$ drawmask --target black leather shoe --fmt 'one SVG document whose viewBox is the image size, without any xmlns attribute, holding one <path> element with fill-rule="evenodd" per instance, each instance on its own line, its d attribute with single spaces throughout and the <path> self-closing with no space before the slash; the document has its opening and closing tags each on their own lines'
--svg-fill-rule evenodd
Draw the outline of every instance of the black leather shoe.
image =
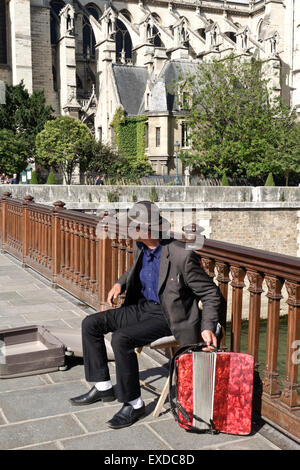
<svg viewBox="0 0 300 470">
<path fill-rule="evenodd" d="M 114 401 L 115 399 L 113 388 L 110 389 L 105 391 L 100 391 L 94 386 L 93 386 L 90 391 L 85 394 L 70 399 L 71 404 L 75 406 L 89 405 L 98 401 L 109 402 Z"/>
<path fill-rule="evenodd" d="M 108 426 L 114 429 L 118 429 L 132 425 L 132 424 L 145 415 L 145 405 L 138 409 L 134 409 L 131 404 L 125 403 L 119 412 L 115 414 L 111 420 L 107 422 Z"/>
</svg>

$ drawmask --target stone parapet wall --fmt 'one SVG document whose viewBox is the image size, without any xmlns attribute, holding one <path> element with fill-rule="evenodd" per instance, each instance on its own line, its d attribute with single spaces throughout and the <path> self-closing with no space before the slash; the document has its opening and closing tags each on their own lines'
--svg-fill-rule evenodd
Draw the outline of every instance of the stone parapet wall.
<svg viewBox="0 0 300 470">
<path fill-rule="evenodd" d="M 203 234 L 208 238 L 242 245 L 293 256 L 300 256 L 300 187 L 182 187 L 155 186 L 157 197 L 157 203 L 165 217 L 171 222 L 174 229 L 180 231 L 182 226 L 194 221 L 203 227 Z M 138 200 L 149 199 L 152 186 L 92 186 L 74 185 L 70 186 L 60 185 L 2 185 L 0 189 L 0 195 L 5 191 L 11 191 L 13 197 L 20 199 L 29 194 L 33 196 L 36 202 L 49 205 L 58 200 L 64 201 L 67 209 L 73 209 L 96 212 L 97 210 L 118 209 L 125 210 L 133 205 L 133 194 Z M 116 193 L 119 197 L 119 202 L 113 203 L 108 202 L 108 193 Z"/>
<path fill-rule="evenodd" d="M 225 207 L 234 203 L 234 207 L 262 207 L 260 203 L 265 207 L 285 207 L 300 208 L 300 187 L 276 187 L 216 186 L 176 186 L 130 185 L 126 186 L 110 185 L 99 186 L 87 185 L 42 185 L 34 185 L 0 186 L 0 194 L 5 191 L 11 190 L 13 197 L 22 198 L 28 194 L 33 195 L 37 202 L 49 204 L 57 200 L 62 200 L 68 204 L 68 208 L 89 208 L 95 208 L 99 202 L 108 202 L 108 193 L 113 193 L 119 197 L 119 202 L 129 203 L 133 201 L 133 194 L 138 200 L 149 199 L 154 187 L 157 197 L 157 203 L 189 203 L 201 205 L 208 207 Z"/>
</svg>

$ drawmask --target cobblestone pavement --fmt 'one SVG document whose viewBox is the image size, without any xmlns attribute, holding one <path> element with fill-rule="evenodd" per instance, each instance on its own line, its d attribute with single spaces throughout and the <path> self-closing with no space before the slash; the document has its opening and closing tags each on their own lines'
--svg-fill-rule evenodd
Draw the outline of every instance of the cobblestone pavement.
<svg viewBox="0 0 300 470">
<path fill-rule="evenodd" d="M 118 402 L 102 404 L 97 403 L 88 407 L 73 407 L 67 399 L 88 391 L 91 385 L 85 381 L 82 358 L 67 358 L 69 370 L 9 379 L 0 379 L 0 449 L 27 449 L 50 450 L 66 449 L 95 450 L 153 450 L 157 451 L 182 450 L 255 450 L 300 449 L 299 445 L 284 436 L 266 423 L 254 424 L 252 433 L 248 436 L 237 436 L 222 434 L 214 435 L 189 433 L 178 427 L 170 413 L 168 403 L 159 418 L 154 419 L 152 415 L 158 396 L 146 389 L 141 390 L 146 406 L 146 416 L 129 428 L 118 430 L 112 430 L 105 424 L 121 406 Z M 51 288 L 50 283 L 31 270 L 22 268 L 20 263 L 6 254 L 0 254 L 0 329 L 31 324 L 40 324 L 70 328 L 79 327 L 83 318 L 94 311 L 63 291 Z M 141 355 L 140 366 L 140 376 L 160 389 L 167 375 L 167 369 L 163 367 L 157 357 L 148 355 L 147 351 Z M 115 380 L 115 364 L 110 361 L 111 378 Z"/>
</svg>

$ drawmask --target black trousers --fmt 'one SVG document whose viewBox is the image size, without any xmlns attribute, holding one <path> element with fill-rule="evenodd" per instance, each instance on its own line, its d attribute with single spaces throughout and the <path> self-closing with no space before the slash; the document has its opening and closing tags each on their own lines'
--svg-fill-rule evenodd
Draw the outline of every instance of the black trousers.
<svg viewBox="0 0 300 470">
<path fill-rule="evenodd" d="M 86 380 L 92 382 L 106 381 L 110 379 L 106 349 L 104 339 L 104 334 L 113 332 L 111 344 L 115 355 L 116 377 L 117 384 L 116 393 L 118 400 L 124 403 L 140 397 L 139 370 L 135 348 L 145 345 L 161 337 L 172 335 L 171 331 L 159 304 L 141 299 L 137 305 L 124 306 L 93 314 L 86 317 L 82 323 L 82 337 L 85 374 Z"/>
</svg>

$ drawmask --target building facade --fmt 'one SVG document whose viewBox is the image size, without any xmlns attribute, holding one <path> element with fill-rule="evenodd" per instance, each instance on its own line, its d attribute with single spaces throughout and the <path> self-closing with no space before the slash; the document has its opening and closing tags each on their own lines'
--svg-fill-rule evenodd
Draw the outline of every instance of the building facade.
<svg viewBox="0 0 300 470">
<path fill-rule="evenodd" d="M 176 141 L 183 147 L 187 146 L 185 122 L 180 120 L 180 111 L 172 86 L 184 73 L 193 71 L 200 62 L 223 57 L 231 53 L 243 56 L 255 56 L 266 62 L 274 87 L 284 100 L 300 115 L 300 13 L 299 0 L 186 0 L 182 1 L 154 0 L 130 0 L 124 1 L 90 0 L 0 0 L 0 80 L 16 85 L 22 80 L 29 92 L 44 89 L 47 102 L 55 111 L 56 115 L 67 114 L 80 119 L 88 125 L 97 139 L 113 144 L 114 132 L 112 121 L 117 109 L 123 108 L 128 117 L 146 116 L 145 152 L 157 174 L 171 174 L 175 172 L 174 155 L 174 145 Z"/>
</svg>

